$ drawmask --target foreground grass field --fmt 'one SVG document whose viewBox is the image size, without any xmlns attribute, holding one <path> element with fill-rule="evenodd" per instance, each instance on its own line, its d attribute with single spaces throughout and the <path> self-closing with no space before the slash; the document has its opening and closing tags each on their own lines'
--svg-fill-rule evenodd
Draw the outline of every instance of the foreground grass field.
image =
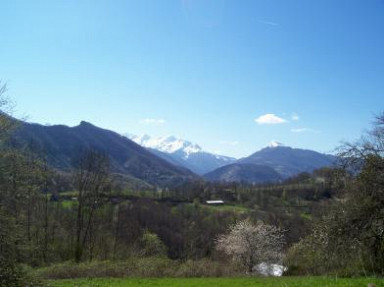
<svg viewBox="0 0 384 287">
<path fill-rule="evenodd" d="M 373 283 L 375 287 L 384 286 L 384 279 L 372 278 L 355 278 L 351 279 L 347 278 L 302 277 L 286 277 L 284 278 L 195 278 L 181 279 L 177 278 L 173 279 L 115 279 L 86 279 L 64 280 L 50 281 L 50 286 L 55 287 L 126 287 L 132 287 L 141 286 L 150 287 L 154 286 L 159 287 L 209 287 L 213 286 L 228 287 L 297 287 L 324 287 L 339 286 L 348 287 L 369 286 L 368 284 Z"/>
</svg>

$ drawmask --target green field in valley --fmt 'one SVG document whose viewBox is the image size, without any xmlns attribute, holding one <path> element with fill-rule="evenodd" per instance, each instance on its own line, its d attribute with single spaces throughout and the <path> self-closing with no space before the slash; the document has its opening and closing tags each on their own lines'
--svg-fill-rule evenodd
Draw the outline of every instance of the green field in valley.
<svg viewBox="0 0 384 287">
<path fill-rule="evenodd" d="M 130 287 L 143 286 L 150 287 L 154 286 L 159 287 L 209 287 L 213 286 L 228 287 L 294 287 L 326 287 L 341 286 L 345 287 L 376 286 L 374 287 L 384 286 L 384 279 L 374 278 L 336 278 L 314 277 L 287 277 L 283 278 L 194 278 L 146 279 L 109 279 L 85 279 L 63 280 L 50 281 L 50 286 L 55 287 Z M 375 285 L 369 285 L 370 283 Z"/>
</svg>

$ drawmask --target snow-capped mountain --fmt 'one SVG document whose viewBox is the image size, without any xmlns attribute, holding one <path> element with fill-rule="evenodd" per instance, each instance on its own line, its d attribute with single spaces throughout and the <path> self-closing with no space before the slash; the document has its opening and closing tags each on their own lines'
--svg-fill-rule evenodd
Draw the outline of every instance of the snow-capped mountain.
<svg viewBox="0 0 384 287">
<path fill-rule="evenodd" d="M 205 178 L 212 181 L 260 183 L 263 182 L 274 182 L 294 176 L 302 172 L 310 172 L 319 168 L 332 166 L 336 159 L 335 156 L 319 153 L 315 151 L 295 148 L 292 148 L 276 141 L 271 141 L 266 147 L 245 158 L 240 159 L 234 163 L 217 169 L 204 175 Z"/>
<path fill-rule="evenodd" d="M 182 139 L 172 136 L 153 138 L 147 135 L 138 136 L 132 135 L 126 135 L 132 140 L 142 146 L 145 147 L 157 155 L 174 164 L 185 167 L 198 174 L 202 175 L 225 165 L 231 164 L 237 159 L 229 157 L 206 152 L 198 145 Z"/>
<path fill-rule="evenodd" d="M 187 157 L 191 154 L 195 153 L 202 152 L 202 148 L 199 146 L 188 141 L 172 136 L 153 138 L 147 135 L 140 136 L 133 136 L 129 138 L 134 141 L 140 145 L 147 148 L 155 149 L 162 152 L 171 154 L 173 153 L 182 151 L 185 157 Z"/>
<path fill-rule="evenodd" d="M 284 179 L 298 174 L 302 172 L 311 172 L 314 170 L 319 168 L 332 166 L 336 159 L 335 156 L 324 154 L 311 150 L 292 148 L 276 142 L 272 142 L 266 147 L 245 158 L 239 159 L 236 163 L 244 163 L 268 166 L 274 168 Z"/>
</svg>

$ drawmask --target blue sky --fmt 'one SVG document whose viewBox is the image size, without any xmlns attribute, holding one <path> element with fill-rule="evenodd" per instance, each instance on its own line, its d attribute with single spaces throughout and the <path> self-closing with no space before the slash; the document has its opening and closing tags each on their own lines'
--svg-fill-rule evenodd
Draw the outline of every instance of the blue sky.
<svg viewBox="0 0 384 287">
<path fill-rule="evenodd" d="M 146 133 L 153 136 L 175 135 L 197 143 L 207 150 L 237 157 L 247 156 L 275 139 L 291 146 L 330 152 L 344 140 L 354 140 L 370 127 L 374 115 L 384 110 L 384 1 L 380 0 L 289 0 L 244 0 L 240 1 L 218 0 L 61 0 L 2 0 L 0 12 L 1 42 L 0 47 L 0 79 L 8 83 L 9 95 L 16 103 L 16 115 L 37 123 L 77 125 L 82 119 L 121 133 L 141 134 Z"/>
</svg>

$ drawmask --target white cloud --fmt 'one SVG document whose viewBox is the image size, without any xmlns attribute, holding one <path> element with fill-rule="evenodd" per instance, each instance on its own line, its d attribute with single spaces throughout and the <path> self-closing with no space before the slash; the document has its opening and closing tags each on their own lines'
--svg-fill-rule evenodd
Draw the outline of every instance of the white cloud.
<svg viewBox="0 0 384 287">
<path fill-rule="evenodd" d="M 320 133 L 320 131 L 314 129 L 306 128 L 293 128 L 292 127 L 291 132 L 298 133 L 308 132 L 315 133 Z"/>
<path fill-rule="evenodd" d="M 163 125 L 167 122 L 163 119 L 159 119 L 147 118 L 146 119 L 140 120 L 139 123 L 142 124 L 149 125 L 153 125 L 158 126 Z"/>
<path fill-rule="evenodd" d="M 238 141 L 228 141 L 222 140 L 218 142 L 222 145 L 236 146 L 240 144 L 239 143 Z"/>
<path fill-rule="evenodd" d="M 261 125 L 266 124 L 281 124 L 286 122 L 288 121 L 284 119 L 279 117 L 274 114 L 264 114 L 266 115 L 259 116 L 259 117 L 255 119 L 255 122 Z"/>
<path fill-rule="evenodd" d="M 296 113 L 292 113 L 291 118 L 293 121 L 297 121 L 300 120 L 300 116 Z"/>
</svg>

